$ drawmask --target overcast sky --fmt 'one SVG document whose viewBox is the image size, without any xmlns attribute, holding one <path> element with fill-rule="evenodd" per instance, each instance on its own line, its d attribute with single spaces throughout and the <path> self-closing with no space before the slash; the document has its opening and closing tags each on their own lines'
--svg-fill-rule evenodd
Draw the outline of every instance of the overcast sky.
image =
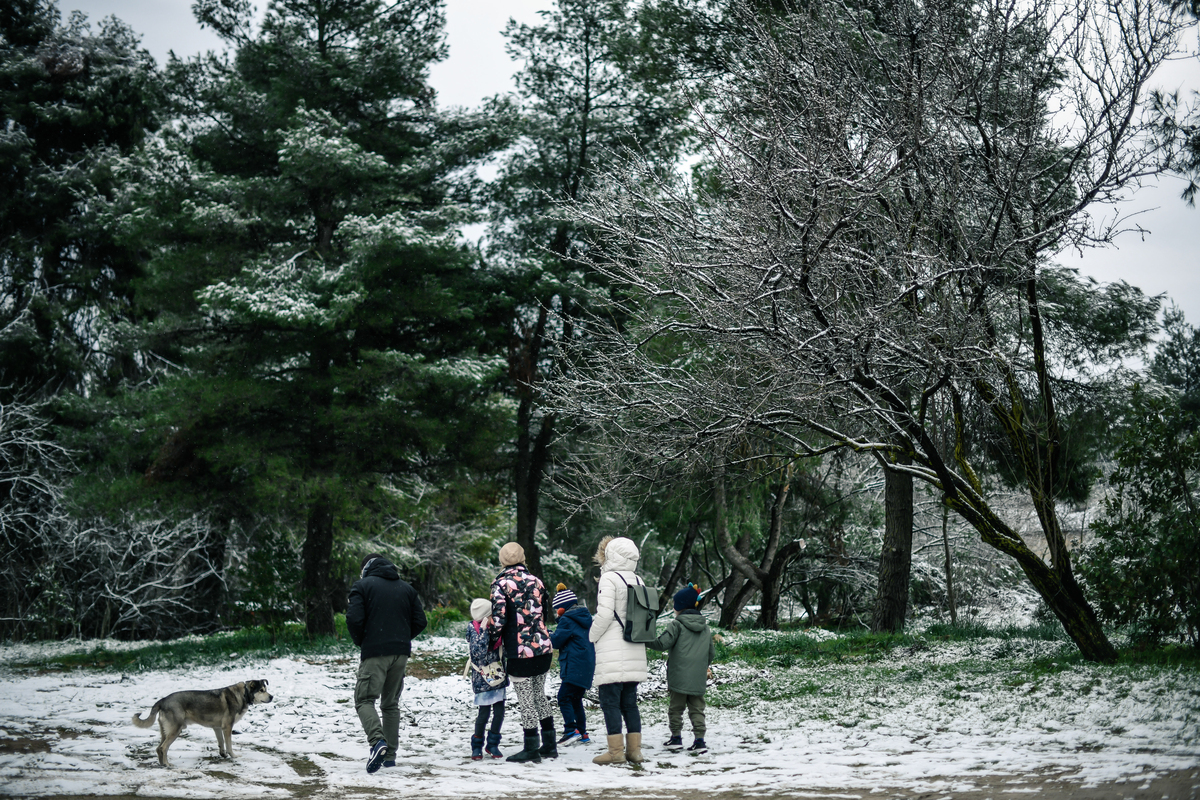
<svg viewBox="0 0 1200 800">
<path fill-rule="evenodd" d="M 1183 309 L 1192 325 L 1200 325 L 1200 209 L 1187 207 L 1178 197 L 1183 183 L 1169 178 L 1139 191 L 1121 213 L 1141 212 L 1128 225 L 1139 225 L 1150 232 L 1143 236 L 1130 232 L 1120 237 L 1116 248 L 1064 254 L 1059 261 L 1103 282 L 1126 280 L 1150 294 L 1165 293 Z M 536 22 L 538 10 L 552 7 L 552 0 L 446 0 L 450 59 L 432 68 L 432 81 L 443 104 L 473 106 L 483 98 L 509 90 L 514 66 L 506 54 L 501 30 L 510 16 L 524 22 Z M 221 42 L 211 31 L 201 29 L 191 14 L 191 0 L 59 0 L 64 16 L 79 8 L 93 21 L 115 14 L 143 36 L 143 44 L 162 65 L 171 50 L 181 56 L 221 47 Z M 1200 89 L 1200 62 L 1193 59 L 1173 66 L 1163 77 L 1163 89 Z M 261 9 L 267 0 L 258 0 Z"/>
</svg>

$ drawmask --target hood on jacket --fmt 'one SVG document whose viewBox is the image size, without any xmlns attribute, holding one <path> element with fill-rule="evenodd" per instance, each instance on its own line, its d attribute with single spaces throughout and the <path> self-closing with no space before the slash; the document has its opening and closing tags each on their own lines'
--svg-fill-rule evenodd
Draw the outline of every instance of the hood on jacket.
<svg viewBox="0 0 1200 800">
<path fill-rule="evenodd" d="M 377 577 L 389 580 L 399 580 L 399 575 L 396 566 L 383 557 L 377 557 L 370 560 L 364 567 L 362 573 L 362 578 Z"/>
<path fill-rule="evenodd" d="M 594 560 L 601 566 L 602 573 L 616 570 L 625 571 L 635 571 L 640 555 L 637 547 L 632 540 L 625 537 L 606 537 L 601 540 Z"/>
<path fill-rule="evenodd" d="M 683 628 L 695 633 L 700 633 L 706 630 L 708 627 L 706 618 L 697 611 L 683 612 L 676 618 Z"/>
<path fill-rule="evenodd" d="M 583 605 L 575 605 L 568 609 L 562 614 L 563 618 L 569 617 L 577 624 L 586 629 L 590 629 L 593 619 L 589 611 Z"/>
</svg>

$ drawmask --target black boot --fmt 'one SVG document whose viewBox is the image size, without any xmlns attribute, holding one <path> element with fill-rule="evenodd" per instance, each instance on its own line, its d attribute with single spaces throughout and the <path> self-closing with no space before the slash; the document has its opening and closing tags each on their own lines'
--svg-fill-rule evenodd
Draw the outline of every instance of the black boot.
<svg viewBox="0 0 1200 800">
<path fill-rule="evenodd" d="M 492 731 L 487 734 L 485 752 L 494 759 L 498 759 L 504 757 L 498 746 L 501 740 L 501 733 L 498 731 Z"/>
<path fill-rule="evenodd" d="M 522 751 L 510 756 L 506 760 L 509 762 L 521 763 L 530 762 L 540 763 L 541 759 L 539 751 L 539 738 L 537 729 L 524 729 L 524 747 Z"/>
<path fill-rule="evenodd" d="M 541 731 L 542 746 L 537 750 L 542 758 L 558 758 L 556 731 L 552 723 L 550 727 L 543 727 Z"/>
<path fill-rule="evenodd" d="M 482 735 L 476 734 L 471 736 L 471 760 L 481 760 L 483 757 L 483 753 L 484 739 Z"/>
</svg>

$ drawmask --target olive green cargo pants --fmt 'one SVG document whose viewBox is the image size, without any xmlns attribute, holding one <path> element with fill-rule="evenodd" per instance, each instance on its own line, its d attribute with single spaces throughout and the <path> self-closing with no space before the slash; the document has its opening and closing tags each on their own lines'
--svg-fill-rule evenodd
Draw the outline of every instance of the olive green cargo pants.
<svg viewBox="0 0 1200 800">
<path fill-rule="evenodd" d="M 703 695 L 687 695 L 669 690 L 668 720 L 670 732 L 672 736 L 680 735 L 683 727 L 683 713 L 686 707 L 688 713 L 695 738 L 703 739 L 706 732 L 706 722 L 705 715 L 706 703 Z"/>
<path fill-rule="evenodd" d="M 365 732 L 369 745 L 382 738 L 387 742 L 385 761 L 395 761 L 398 742 L 399 714 L 399 698 L 402 690 L 408 655 L 372 657 L 362 661 L 358 670 L 354 696 L 355 708 Z M 379 700 L 382 723 L 375 709 L 375 701 Z"/>
</svg>

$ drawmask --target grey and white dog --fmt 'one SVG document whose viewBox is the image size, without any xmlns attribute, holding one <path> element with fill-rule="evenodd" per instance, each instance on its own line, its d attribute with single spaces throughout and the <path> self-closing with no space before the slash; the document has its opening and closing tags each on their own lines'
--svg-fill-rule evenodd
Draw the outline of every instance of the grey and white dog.
<svg viewBox="0 0 1200 800">
<path fill-rule="evenodd" d="M 158 719 L 160 730 L 160 743 L 156 750 L 161 765 L 168 766 L 167 750 L 189 723 L 210 727 L 215 731 L 221 757 L 233 758 L 232 739 L 233 725 L 243 717 L 250 705 L 269 702 L 274 699 L 267 689 L 268 680 L 249 680 L 219 689 L 175 692 L 155 703 L 146 719 L 135 713 L 131 721 L 139 728 L 149 728 Z"/>
</svg>

